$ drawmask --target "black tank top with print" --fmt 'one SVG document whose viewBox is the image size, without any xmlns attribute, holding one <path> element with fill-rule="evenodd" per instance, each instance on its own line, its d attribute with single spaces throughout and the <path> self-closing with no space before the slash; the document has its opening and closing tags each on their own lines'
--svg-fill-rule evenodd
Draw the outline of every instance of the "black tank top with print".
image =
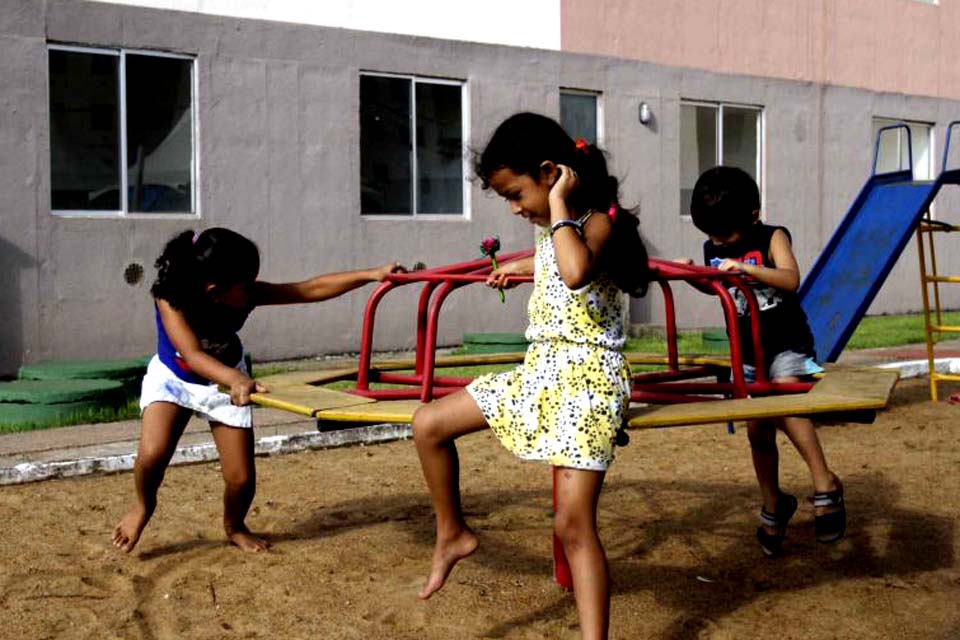
<svg viewBox="0 0 960 640">
<path fill-rule="evenodd" d="M 791 350 L 811 357 L 815 356 L 813 337 L 796 293 L 780 290 L 748 278 L 760 308 L 761 334 L 766 368 L 778 353 Z M 705 265 L 717 267 L 725 259 L 772 268 L 776 267 L 770 255 L 770 243 L 775 231 L 781 229 L 790 237 L 789 231 L 783 227 L 757 223 L 749 228 L 737 243 L 727 246 L 716 246 L 708 239 L 704 244 Z M 754 359 L 748 306 L 742 293 L 735 288 L 729 288 L 736 303 L 739 319 L 742 349 L 745 364 L 753 364 Z"/>
</svg>

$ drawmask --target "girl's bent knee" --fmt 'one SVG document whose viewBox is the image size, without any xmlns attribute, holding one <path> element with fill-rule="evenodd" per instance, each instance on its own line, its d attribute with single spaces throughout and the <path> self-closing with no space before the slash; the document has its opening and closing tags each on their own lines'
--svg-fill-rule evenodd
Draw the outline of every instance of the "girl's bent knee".
<svg viewBox="0 0 960 640">
<path fill-rule="evenodd" d="M 560 512 L 555 515 L 554 526 L 554 533 L 561 542 L 568 553 L 588 545 L 597 540 L 597 534 L 592 522 L 588 518 L 566 514 Z"/>
<path fill-rule="evenodd" d="M 250 491 L 255 490 L 256 480 L 255 474 L 247 472 L 236 472 L 234 473 L 224 474 L 223 479 L 228 490 L 233 491 Z"/>
<path fill-rule="evenodd" d="M 423 444 L 434 443 L 439 440 L 438 428 L 438 424 L 434 417 L 434 413 L 430 407 L 419 407 L 414 413 L 412 423 L 413 437 L 416 444 Z"/>
</svg>

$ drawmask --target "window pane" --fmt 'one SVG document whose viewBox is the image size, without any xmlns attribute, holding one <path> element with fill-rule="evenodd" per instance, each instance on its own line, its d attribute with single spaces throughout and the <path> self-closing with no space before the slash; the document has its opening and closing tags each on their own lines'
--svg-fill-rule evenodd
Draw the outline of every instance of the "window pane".
<svg viewBox="0 0 960 640">
<path fill-rule="evenodd" d="M 680 139 L 680 194 L 681 214 L 689 215 L 693 188 L 697 179 L 703 171 L 717 165 L 717 108 L 712 106 L 686 105 L 681 104 Z"/>
<path fill-rule="evenodd" d="M 560 93 L 560 124 L 573 139 L 582 138 L 591 144 L 597 144 L 597 95 L 573 93 Z"/>
<path fill-rule="evenodd" d="M 49 50 L 51 155 L 51 205 L 53 210 L 120 210 L 119 185 L 119 159 L 118 56 L 55 50 Z"/>
<path fill-rule="evenodd" d="M 126 58 L 127 150 L 128 210 L 132 212 L 192 212 L 192 167 L 193 149 L 191 60 L 129 54 Z"/>
<path fill-rule="evenodd" d="M 881 128 L 903 123 L 907 125 L 911 132 L 911 141 L 913 154 L 912 163 L 914 171 L 914 179 L 923 180 L 933 179 L 934 169 L 931 145 L 932 125 L 926 123 L 908 122 L 885 118 L 873 118 L 873 140 L 875 144 L 877 134 Z M 897 171 L 908 167 L 908 146 L 906 134 L 902 129 L 884 131 L 880 141 L 876 172 L 881 173 Z"/>
<path fill-rule="evenodd" d="M 758 160 L 758 126 L 760 111 L 753 109 L 724 106 L 722 129 L 723 135 L 722 164 L 737 167 L 748 173 L 759 185 L 760 180 L 757 174 Z"/>
<path fill-rule="evenodd" d="M 411 153 L 410 106 L 411 81 L 407 79 L 370 76 L 360 76 L 360 147 L 361 175 L 361 212 L 366 213 L 411 214 Z"/>
<path fill-rule="evenodd" d="M 458 214 L 462 213 L 463 187 L 463 173 L 461 105 L 461 86 L 423 83 L 416 84 L 417 138 L 417 213 L 445 213 Z"/>
</svg>

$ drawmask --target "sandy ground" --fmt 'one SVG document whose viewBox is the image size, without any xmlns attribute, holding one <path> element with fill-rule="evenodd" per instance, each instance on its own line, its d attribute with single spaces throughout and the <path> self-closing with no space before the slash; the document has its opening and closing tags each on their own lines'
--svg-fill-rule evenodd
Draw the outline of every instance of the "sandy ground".
<svg viewBox="0 0 960 640">
<path fill-rule="evenodd" d="M 524 638 L 577 638 L 573 597 L 554 586 L 551 575 L 550 473 L 546 466 L 516 461 L 487 433 L 462 440 L 464 502 L 482 541 L 479 551 L 456 568 L 445 589 L 427 603 L 415 596 L 428 568 L 433 537 L 432 517 L 412 442 L 314 452 L 257 460 L 261 484 L 248 524 L 272 540 L 271 552 L 253 556 L 223 544 L 219 525 L 221 480 L 214 464 L 170 469 L 158 509 L 137 550 L 128 557 L 109 546 L 109 533 L 132 499 L 132 475 L 123 474 L 0 488 L 0 636 L 7 638 Z M 788 534 L 786 557 L 766 560 L 753 540 L 758 504 L 744 429 L 731 436 L 721 425 L 634 433 L 608 476 L 600 511 L 601 533 L 609 554 L 613 583 L 612 638 L 960 638 L 960 566 L 956 557 L 960 508 L 960 407 L 929 403 L 923 381 L 901 383 L 892 406 L 873 424 L 821 428 L 830 463 L 844 479 L 849 505 L 848 537 L 828 548 L 814 542 L 810 503 L 803 504 Z M 782 455 L 783 486 L 799 495 L 810 495 L 809 479 L 792 448 Z"/>
</svg>

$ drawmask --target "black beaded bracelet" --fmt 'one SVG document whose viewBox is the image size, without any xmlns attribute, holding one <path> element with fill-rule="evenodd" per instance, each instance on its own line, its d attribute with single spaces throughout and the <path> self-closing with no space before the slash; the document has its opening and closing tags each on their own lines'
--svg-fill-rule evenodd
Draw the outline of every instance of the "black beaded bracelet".
<svg viewBox="0 0 960 640">
<path fill-rule="evenodd" d="M 552 224 L 550 228 L 550 233 L 552 237 L 556 231 L 564 227 L 572 227 L 578 234 L 582 236 L 582 222 L 578 220 L 567 219 L 563 219 Z"/>
</svg>

